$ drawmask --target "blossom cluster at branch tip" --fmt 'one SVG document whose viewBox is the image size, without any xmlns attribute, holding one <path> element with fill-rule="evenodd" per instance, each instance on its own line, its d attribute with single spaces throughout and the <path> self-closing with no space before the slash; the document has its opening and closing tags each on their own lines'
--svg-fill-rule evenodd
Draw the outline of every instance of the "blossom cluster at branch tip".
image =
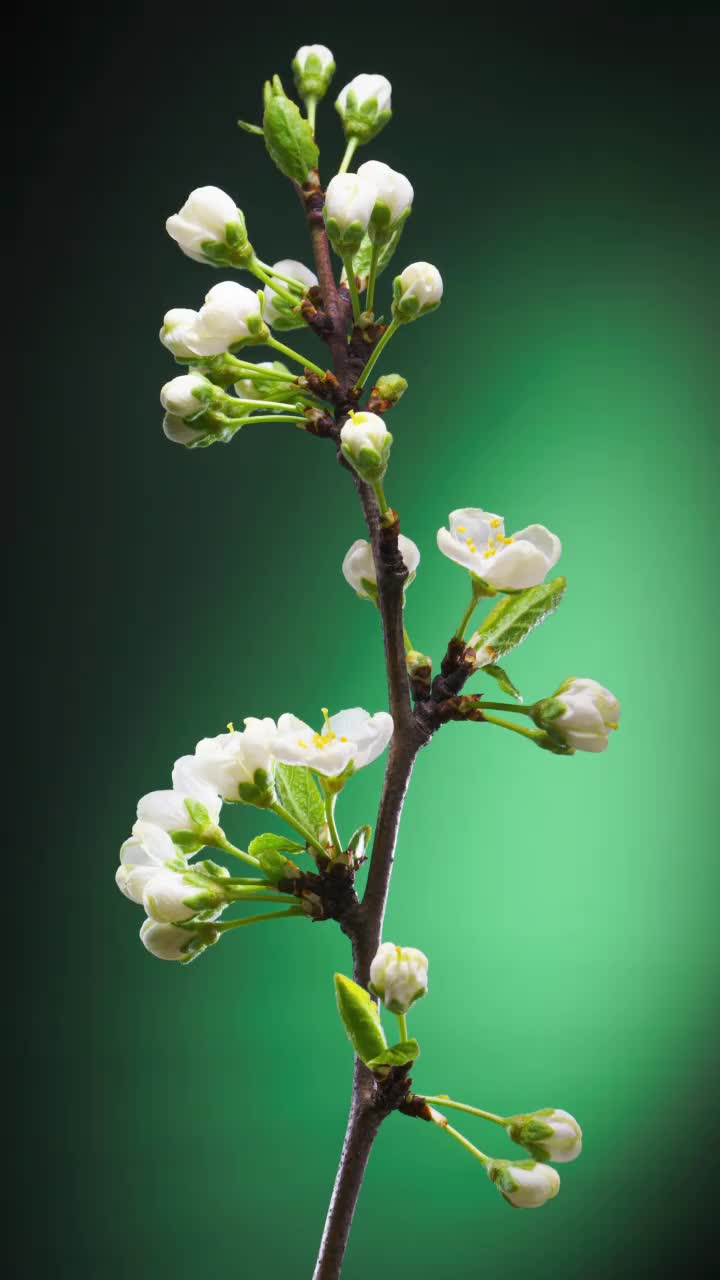
<svg viewBox="0 0 720 1280">
<path fill-rule="evenodd" d="M 390 1012 L 397 1014 L 406 1014 L 412 1005 L 428 993 L 428 957 L 421 951 L 412 947 L 402 947 L 390 942 L 381 944 L 371 964 L 369 988 L 383 1003 Z"/>
<path fill-rule="evenodd" d="M 377 576 L 371 544 L 366 539 L 358 539 L 350 547 L 342 563 L 343 576 L 361 599 L 377 602 Z M 409 586 L 414 580 L 420 561 L 420 552 L 416 544 L 401 533 L 398 537 L 398 549 L 408 572 L 405 587 Z"/>
<path fill-rule="evenodd" d="M 437 535 L 437 545 L 441 552 L 451 560 L 465 568 L 473 575 L 497 590 L 515 590 L 528 588 L 542 583 L 547 573 L 558 561 L 562 550 L 560 539 L 542 525 L 531 525 L 506 537 L 503 517 L 479 508 L 466 508 L 450 512 L 449 529 L 441 528 Z"/>
<path fill-rule="evenodd" d="M 553 696 L 534 705 L 533 712 L 536 724 L 550 735 L 564 743 L 571 749 L 596 753 L 604 751 L 608 745 L 610 731 L 618 729 L 619 725 L 621 706 L 616 696 L 592 678 L 570 677 L 563 682 Z"/>
</svg>

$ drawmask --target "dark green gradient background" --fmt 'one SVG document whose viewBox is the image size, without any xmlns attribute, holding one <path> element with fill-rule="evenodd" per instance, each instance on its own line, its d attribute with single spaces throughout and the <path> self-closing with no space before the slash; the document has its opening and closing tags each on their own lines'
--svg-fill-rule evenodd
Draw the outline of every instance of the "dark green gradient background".
<svg viewBox="0 0 720 1280">
<path fill-rule="evenodd" d="M 193 454 L 167 444 L 160 429 L 159 387 L 174 371 L 155 334 L 168 306 L 197 304 L 218 276 L 182 257 L 165 236 L 164 220 L 196 185 L 213 182 L 236 194 L 261 257 L 309 257 L 302 220 L 288 185 L 233 120 L 256 115 L 260 84 L 306 40 L 327 41 L 339 61 L 337 87 L 364 68 L 392 78 L 396 119 L 367 152 L 409 173 L 417 195 L 398 261 L 436 261 L 446 281 L 442 310 L 398 335 L 383 366 L 406 374 L 411 389 L 391 420 L 396 440 L 388 493 L 424 557 L 407 605 L 413 642 L 438 658 L 465 602 L 466 578 L 435 551 L 435 532 L 453 506 L 478 504 L 504 512 L 511 529 L 539 519 L 563 537 L 564 607 L 508 664 L 528 699 L 548 694 L 566 674 L 594 675 L 622 697 L 624 725 L 605 756 L 556 759 L 490 727 L 450 725 L 421 757 L 407 804 L 385 936 L 424 948 L 431 958 L 431 995 L 410 1018 L 424 1049 L 414 1082 L 504 1112 L 558 1104 L 579 1116 L 587 1136 L 581 1161 L 562 1170 L 562 1194 L 541 1214 L 509 1213 L 472 1159 L 432 1128 L 395 1117 L 380 1132 L 347 1258 L 347 1278 L 407 1273 L 415 1279 L 533 1274 L 538 1280 L 660 1273 L 666 1265 L 691 1268 L 716 1215 L 710 1115 L 717 1044 L 712 1002 L 717 921 L 714 692 L 718 362 L 711 335 L 718 287 L 717 23 L 708 17 L 464 19 L 450 6 L 427 22 L 410 8 L 382 22 L 372 54 L 348 16 L 289 17 L 277 8 L 253 22 L 240 7 L 122 10 L 87 24 L 40 15 L 28 37 L 28 106 L 19 256 L 45 245 L 35 285 L 21 272 L 13 306 L 24 315 L 36 416 L 21 440 L 17 537 L 19 652 L 11 679 L 21 705 L 28 798 L 22 814 L 32 900 L 18 938 L 29 1095 L 17 1172 L 25 1215 L 15 1271 L 32 1277 L 309 1277 L 340 1149 L 352 1059 L 334 1010 L 331 972 L 350 963 L 339 931 L 293 921 L 234 936 L 186 970 L 152 961 L 136 940 L 142 914 L 117 894 L 112 873 L 139 794 L 167 784 L 173 759 L 232 718 L 386 703 L 377 616 L 340 579 L 340 559 L 362 530 L 351 487 L 325 446 L 286 428 L 250 428 L 230 446 Z M 381 765 L 356 779 L 339 809 L 343 830 L 374 817 Z M 318 125 L 326 176 L 341 153 L 331 105 Z M 252 810 L 228 814 L 228 829 L 242 843 L 266 826 Z M 510 1154 L 510 1142 L 469 1118 L 464 1131 L 495 1154 Z"/>
</svg>

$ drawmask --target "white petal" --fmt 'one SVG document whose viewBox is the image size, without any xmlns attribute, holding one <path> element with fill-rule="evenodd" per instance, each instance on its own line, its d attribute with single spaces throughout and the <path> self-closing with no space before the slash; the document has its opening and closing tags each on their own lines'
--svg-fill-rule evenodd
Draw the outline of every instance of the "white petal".
<svg viewBox="0 0 720 1280">
<path fill-rule="evenodd" d="M 494 586 L 515 589 L 525 589 L 539 584 L 544 581 L 548 568 L 546 557 L 532 543 L 525 541 L 515 541 L 497 552 L 495 556 L 483 558 L 483 568 L 478 571 L 479 575 Z"/>
</svg>

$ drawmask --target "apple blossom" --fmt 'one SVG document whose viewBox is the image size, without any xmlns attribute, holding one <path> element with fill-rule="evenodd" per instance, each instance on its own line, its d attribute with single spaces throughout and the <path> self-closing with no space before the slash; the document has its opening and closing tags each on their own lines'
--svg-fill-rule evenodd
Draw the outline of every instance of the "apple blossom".
<svg viewBox="0 0 720 1280">
<path fill-rule="evenodd" d="M 323 44 L 313 44 L 299 47 L 292 62 L 295 83 L 299 94 L 305 99 L 311 97 L 318 101 L 324 98 L 335 71 L 335 63 L 333 53 Z"/>
<path fill-rule="evenodd" d="M 148 917 L 140 928 L 140 939 L 147 950 L 158 959 L 188 963 L 194 959 L 209 946 L 217 942 L 221 935 L 211 924 L 198 922 L 194 927 L 183 927 L 170 923 L 160 923 Z"/>
<path fill-rule="evenodd" d="M 268 717 L 261 719 L 250 717 L 244 719 L 245 729 L 241 731 L 231 730 L 226 733 L 203 739 L 197 744 L 194 755 L 182 757 L 176 762 L 173 773 L 173 781 L 176 786 L 189 777 L 194 777 L 203 785 L 209 786 L 226 801 L 239 801 L 241 786 L 248 784 L 271 790 L 274 764 L 273 746 L 277 732 L 275 721 Z"/>
<path fill-rule="evenodd" d="M 318 284 L 318 278 L 312 271 L 299 261 L 284 258 L 274 264 L 272 270 L 295 280 L 302 289 L 302 295 L 298 296 L 296 308 L 291 307 L 288 301 L 275 292 L 270 284 L 266 284 L 264 290 L 264 317 L 266 324 L 279 330 L 288 330 L 305 327 L 305 322 L 299 310 L 299 305 L 308 289 Z M 287 284 L 282 280 L 281 286 L 287 290 Z"/>
<path fill-rule="evenodd" d="M 381 944 L 371 964 L 369 989 L 379 997 L 390 1012 L 405 1015 L 414 1002 L 428 993 L 428 958 L 422 951 L 411 947 L 401 947 L 387 941 Z"/>
<path fill-rule="evenodd" d="M 396 323 L 408 323 L 437 308 L 441 302 L 443 291 L 442 277 L 436 267 L 426 262 L 417 262 L 409 265 L 393 281 L 392 315 Z"/>
<path fill-rule="evenodd" d="M 188 348 L 197 356 L 217 355 L 248 344 L 262 344 L 269 334 L 262 318 L 260 303 L 256 293 L 234 281 L 223 281 L 210 289 L 198 314 L 194 326 L 185 332 L 184 340 Z"/>
<path fill-rule="evenodd" d="M 148 793 L 138 801 L 137 814 L 139 821 L 156 825 L 166 832 L 179 832 L 202 833 L 207 827 L 216 825 L 219 818 L 222 802 L 215 789 L 204 781 L 192 778 L 186 770 L 182 778 L 182 789 L 160 790 Z"/>
<path fill-rule="evenodd" d="M 187 344 L 187 338 L 192 333 L 199 312 L 188 308 L 172 308 L 165 314 L 162 326 L 159 333 L 161 343 L 179 360 L 189 360 L 194 358 L 194 353 Z"/>
<path fill-rule="evenodd" d="M 561 553 L 561 540 L 541 525 L 531 525 L 506 538 L 503 517 L 479 508 L 468 508 L 451 511 L 449 518 L 450 529 L 441 528 L 437 535 L 437 545 L 442 553 L 497 590 L 520 590 L 540 584 L 548 572 L 557 562 Z"/>
<path fill-rule="evenodd" d="M 582 1130 L 574 1117 L 564 1110 L 548 1108 L 536 1112 L 513 1116 L 507 1126 L 507 1132 L 513 1141 L 525 1147 L 536 1161 L 569 1162 L 580 1156 L 582 1148 Z"/>
<path fill-rule="evenodd" d="M 361 73 L 342 88 L 335 102 L 336 109 L 341 117 L 346 139 L 356 139 L 358 143 L 366 143 L 372 140 L 390 120 L 392 114 L 391 101 L 392 87 L 390 82 L 384 75 Z"/>
<path fill-rule="evenodd" d="M 163 408 L 171 415 L 186 420 L 191 420 L 206 411 L 211 401 L 221 394 L 218 388 L 206 378 L 195 373 L 189 373 L 174 378 L 162 387 L 160 397 Z"/>
<path fill-rule="evenodd" d="M 607 748 L 610 730 L 618 728 L 620 713 L 620 702 L 610 691 L 593 679 L 572 677 L 565 681 L 551 698 L 536 704 L 535 715 L 536 723 L 548 731 L 551 737 L 559 738 L 574 750 L 601 752 Z"/>
<path fill-rule="evenodd" d="M 546 1164 L 530 1161 L 490 1160 L 486 1167 L 487 1174 L 508 1203 L 519 1208 L 535 1208 L 540 1207 L 558 1194 L 560 1187 L 560 1179 L 557 1171 Z"/>
<path fill-rule="evenodd" d="M 201 913 L 221 908 L 225 903 L 225 895 L 219 884 L 208 876 L 199 875 L 194 869 L 180 871 L 169 869 L 159 870 L 145 885 L 142 901 L 147 915 L 159 923 L 169 923 L 187 920 Z"/>
<path fill-rule="evenodd" d="M 333 177 L 327 189 L 324 208 L 324 216 L 328 235 L 335 249 L 341 256 L 355 253 L 368 229 L 377 196 L 375 184 L 367 177 L 362 177 L 354 173 L 342 173 Z"/>
<path fill-rule="evenodd" d="M 273 753 L 277 760 L 290 765 L 304 765 L 324 776 L 337 777 L 350 768 L 354 771 L 367 765 L 377 758 L 384 750 L 392 736 L 393 724 L 391 716 L 384 711 L 372 715 L 360 708 L 351 708 L 329 717 L 323 708 L 324 722 L 322 731 L 318 732 L 292 714 L 285 713 L 279 717 Z"/>
<path fill-rule="evenodd" d="M 346 580 L 360 598 L 375 602 L 377 598 L 377 577 L 371 545 L 367 540 L 358 539 L 351 546 L 342 562 L 342 571 Z M 401 533 L 398 537 L 398 548 L 408 571 L 408 576 L 405 582 L 406 587 L 410 585 L 414 579 L 420 560 L 420 553 L 416 544 Z"/>
<path fill-rule="evenodd" d="M 386 472 L 393 437 L 380 416 L 366 411 L 351 412 L 340 433 L 341 449 L 344 456 L 362 478 L 370 482 L 381 479 Z"/>
<path fill-rule="evenodd" d="M 248 241 L 244 217 L 232 198 L 216 186 L 205 186 L 193 190 L 180 211 L 167 219 L 165 228 L 185 254 L 196 261 L 219 266 L 230 265 L 245 266 L 253 257 L 253 250 Z"/>
<path fill-rule="evenodd" d="M 368 229 L 370 238 L 378 244 L 387 243 L 401 222 L 405 220 L 411 211 L 414 194 L 413 187 L 407 178 L 384 163 L 376 160 L 369 160 L 358 167 L 357 174 L 358 178 L 371 180 L 377 193 Z"/>
</svg>

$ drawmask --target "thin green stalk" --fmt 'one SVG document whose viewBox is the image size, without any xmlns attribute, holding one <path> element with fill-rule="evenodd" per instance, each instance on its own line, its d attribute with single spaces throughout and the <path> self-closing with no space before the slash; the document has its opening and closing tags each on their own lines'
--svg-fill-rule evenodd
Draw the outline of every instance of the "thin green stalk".
<svg viewBox="0 0 720 1280">
<path fill-rule="evenodd" d="M 277 278 L 273 278 L 263 270 L 260 266 L 257 259 L 253 259 L 250 265 L 250 270 L 261 282 L 270 287 L 273 293 L 284 299 L 295 309 L 298 305 L 299 301 L 298 297 L 293 295 L 277 282 Z"/>
<path fill-rule="evenodd" d="M 346 274 L 352 302 L 353 317 L 356 322 L 361 314 L 361 306 L 357 284 L 353 266 L 352 254 L 343 254 L 342 259 Z"/>
<path fill-rule="evenodd" d="M 424 1096 L 424 1101 L 429 1104 L 435 1104 L 440 1106 L 465 1112 L 474 1115 L 492 1122 L 504 1127 L 509 1123 L 509 1119 L 501 1117 L 487 1111 L 454 1101 L 444 1096 Z"/>
<path fill-rule="evenodd" d="M 262 400 L 250 399 L 242 397 L 230 397 L 232 407 L 237 405 L 260 408 L 277 409 L 281 411 L 286 411 L 291 413 L 296 409 L 296 405 L 268 400 Z"/>
<path fill-rule="evenodd" d="M 239 886 L 229 899 L 232 904 L 241 904 L 244 902 L 271 902 L 297 905 L 297 900 L 293 895 L 263 892 L 247 888 L 244 890 Z"/>
<path fill-rule="evenodd" d="M 275 814 L 302 835 L 304 842 L 311 846 L 314 850 L 324 858 L 327 858 L 327 851 L 312 834 L 283 807 L 279 801 L 275 801 L 271 807 Z"/>
<path fill-rule="evenodd" d="M 542 737 L 542 731 L 537 729 L 533 730 L 528 729 L 523 726 L 514 724 L 499 717 L 489 715 L 485 715 L 483 707 L 483 718 L 488 722 L 510 730 L 534 741 Z M 511 710 L 517 710 L 513 706 Z"/>
<path fill-rule="evenodd" d="M 307 119 L 311 129 L 314 135 L 315 130 L 317 99 L 314 95 L 309 95 L 305 100 Z"/>
<path fill-rule="evenodd" d="M 212 419 L 226 425 L 239 427 L 248 423 L 275 422 L 292 422 L 305 428 L 308 421 L 302 415 L 287 415 L 277 414 L 263 415 L 255 414 L 244 417 L 231 417 L 215 412 Z"/>
<path fill-rule="evenodd" d="M 272 277 L 280 280 L 287 284 L 294 291 L 298 293 L 301 298 L 304 293 L 306 288 L 295 278 L 291 277 L 276 270 L 276 268 L 259 259 L 255 259 L 262 270 Z"/>
<path fill-rule="evenodd" d="M 228 932 L 232 930 L 257 923 L 295 916 L 306 916 L 304 909 L 300 906 L 295 906 L 288 909 L 260 915 L 242 918 L 232 921 L 215 924 L 214 927 L 219 932 Z"/>
<path fill-rule="evenodd" d="M 448 1124 L 439 1126 L 442 1130 L 450 1135 L 484 1165 L 490 1164 L 491 1159 L 476 1147 L 458 1131 Z"/>
<path fill-rule="evenodd" d="M 509 704 L 498 702 L 486 702 L 483 697 L 482 704 L 483 709 L 509 712 L 524 715 L 532 718 L 533 715 L 532 708 L 518 704 Z"/>
<path fill-rule="evenodd" d="M 382 480 L 378 480 L 370 481 L 378 503 L 379 511 L 381 516 L 385 515 L 390 508 L 385 495 Z"/>
<path fill-rule="evenodd" d="M 398 1024 L 400 1041 L 407 1041 L 409 1037 L 408 1035 L 407 1018 L 406 1014 L 402 1013 L 396 1015 Z"/>
<path fill-rule="evenodd" d="M 373 243 L 369 273 L 365 304 L 366 311 L 372 312 L 374 301 L 374 295 L 378 263 L 381 247 L 379 243 Z"/>
<path fill-rule="evenodd" d="M 272 334 L 266 340 L 266 344 L 276 350 L 284 354 L 289 358 L 300 364 L 304 368 L 309 368 L 315 372 L 319 377 L 324 378 L 325 371 L 308 359 L 284 344 L 278 341 Z"/>
<path fill-rule="evenodd" d="M 360 390 L 364 385 L 371 371 L 382 352 L 392 337 L 400 326 L 400 322 L 394 318 L 378 342 L 363 371 L 355 385 L 355 390 Z"/>
<path fill-rule="evenodd" d="M 348 141 L 344 155 L 338 170 L 338 174 L 344 174 L 348 169 L 358 144 L 358 137 L 351 137 Z"/>
<path fill-rule="evenodd" d="M 233 356 L 229 355 L 225 358 L 237 368 L 238 373 L 247 378 L 260 380 L 273 379 L 285 382 L 287 384 L 289 374 L 271 369 L 261 369 L 254 363 L 240 360 Z"/>
<path fill-rule="evenodd" d="M 330 838 L 335 851 L 334 856 L 337 857 L 343 852 L 343 846 L 337 828 L 335 818 L 335 809 L 337 798 L 337 793 L 325 795 L 325 809 L 326 819 L 330 834 Z"/>
<path fill-rule="evenodd" d="M 259 860 L 247 852 L 233 845 L 227 838 L 222 831 L 214 839 L 208 842 L 210 847 L 218 848 L 231 855 L 248 863 L 256 868 L 260 868 L 260 864 Z"/>
<path fill-rule="evenodd" d="M 479 593 L 473 589 L 471 599 L 455 634 L 455 638 L 462 640 L 470 620 L 481 598 L 483 593 Z"/>
</svg>

